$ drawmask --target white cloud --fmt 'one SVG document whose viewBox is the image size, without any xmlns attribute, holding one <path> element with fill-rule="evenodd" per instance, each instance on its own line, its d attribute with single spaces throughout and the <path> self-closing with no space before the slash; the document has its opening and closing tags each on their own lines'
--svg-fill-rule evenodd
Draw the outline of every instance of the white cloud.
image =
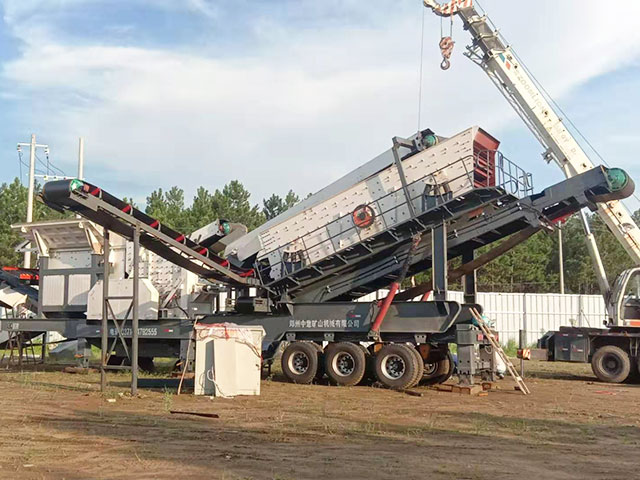
<svg viewBox="0 0 640 480">
<path fill-rule="evenodd" d="M 214 19 L 218 17 L 219 13 L 218 8 L 211 1 L 207 0 L 188 0 L 187 4 L 190 8 L 206 17 L 212 18 Z"/>
<path fill-rule="evenodd" d="M 5 19 L 24 44 L 19 58 L 3 64 L 2 77 L 18 93 L 34 102 L 26 115 L 35 129 L 46 132 L 47 140 L 57 151 L 75 152 L 75 137 L 86 136 L 88 172 L 94 164 L 107 172 L 107 178 L 90 179 L 114 191 L 123 178 L 143 179 L 144 185 L 184 186 L 190 194 L 199 184 L 214 189 L 237 177 L 256 195 L 255 202 L 273 192 L 284 193 L 290 188 L 302 194 L 316 190 L 389 147 L 392 135 L 408 135 L 416 130 L 419 41 L 421 10 L 406 0 L 396 11 L 385 2 L 328 2 L 325 10 L 319 2 L 311 2 L 314 14 L 339 16 L 341 8 L 361 16 L 359 24 L 318 23 L 302 28 L 261 15 L 252 23 L 257 44 L 217 59 L 202 52 L 109 45 L 104 39 L 82 45 L 60 42 L 47 30 L 16 29 L 16 17 L 26 12 L 24 2 L 5 2 Z M 640 3 L 630 5 L 625 14 L 599 9 L 600 2 L 536 2 L 535 12 L 529 3 L 493 1 L 485 6 L 527 62 L 554 95 L 566 94 L 582 83 L 637 58 L 640 48 L 640 35 L 634 25 Z M 468 34 L 456 29 L 456 50 L 451 71 L 440 72 L 438 47 L 439 21 L 429 15 L 426 21 L 422 123 L 447 136 L 477 123 L 494 132 L 518 121 L 483 73 L 461 56 Z M 213 19 L 220 13 L 204 0 L 191 0 L 190 7 Z M 385 16 L 374 11 L 381 4 Z M 58 0 L 65 4 L 82 0 Z"/>
</svg>

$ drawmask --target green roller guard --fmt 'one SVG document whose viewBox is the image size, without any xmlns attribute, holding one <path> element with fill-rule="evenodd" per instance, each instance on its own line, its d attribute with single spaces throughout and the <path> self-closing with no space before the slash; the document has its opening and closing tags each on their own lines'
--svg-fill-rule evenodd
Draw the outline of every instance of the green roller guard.
<svg viewBox="0 0 640 480">
<path fill-rule="evenodd" d="M 611 168 L 607 170 L 607 178 L 611 191 L 616 192 L 621 190 L 625 188 L 629 182 L 630 179 L 627 173 L 623 170 L 619 168 Z"/>
<path fill-rule="evenodd" d="M 423 140 L 424 144 L 429 148 L 437 144 L 438 140 L 436 136 L 431 134 L 426 136 L 425 136 Z"/>
<path fill-rule="evenodd" d="M 74 191 L 82 188 L 84 184 L 81 180 L 77 179 L 73 179 L 69 184 L 69 191 Z"/>
</svg>

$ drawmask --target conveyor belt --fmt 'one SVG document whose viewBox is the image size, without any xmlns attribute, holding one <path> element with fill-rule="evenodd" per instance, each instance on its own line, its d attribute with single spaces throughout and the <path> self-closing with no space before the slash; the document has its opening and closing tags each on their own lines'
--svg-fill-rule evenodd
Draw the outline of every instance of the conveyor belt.
<svg viewBox="0 0 640 480">
<path fill-rule="evenodd" d="M 377 287 L 391 272 L 364 274 L 380 255 L 396 264 L 402 246 L 415 232 L 429 230 L 435 222 L 461 217 L 476 209 L 494 205 L 494 217 L 498 219 L 512 209 L 514 218 L 506 223 L 504 228 L 493 227 L 482 239 L 479 235 L 491 218 L 485 215 L 478 219 L 478 232 L 469 232 L 470 242 L 477 237 L 481 246 L 514 233 L 535 223 L 540 226 L 545 223 L 552 223 L 586 206 L 595 207 L 595 202 L 623 198 L 629 194 L 629 189 L 615 190 L 607 179 L 608 170 L 603 167 L 596 168 L 548 188 L 537 194 L 518 200 L 497 187 L 478 189 L 427 210 L 420 216 L 406 222 L 406 229 L 399 225 L 390 232 L 382 232 L 379 242 L 377 237 L 353 246 L 321 263 L 306 266 L 274 281 L 264 274 L 257 275 L 254 269 L 243 269 L 231 265 L 208 248 L 199 244 L 96 186 L 79 180 L 68 180 L 49 182 L 44 186 L 42 197 L 47 205 L 59 210 L 71 210 L 104 227 L 131 240 L 137 224 L 141 232 L 140 244 L 175 264 L 202 276 L 237 286 L 263 286 L 279 295 L 286 292 L 294 297 L 307 295 L 316 289 L 314 285 L 324 285 L 323 301 L 338 294 L 338 290 L 327 286 L 343 280 L 348 281 L 356 295 L 362 290 L 361 286 L 368 284 Z M 412 267 L 412 274 L 429 267 L 428 262 L 423 261 Z M 530 212 L 531 219 L 523 220 L 518 212 L 524 209 Z M 534 223 L 535 218 L 545 219 Z"/>
<path fill-rule="evenodd" d="M 466 202 L 455 205 L 460 199 L 454 199 L 446 204 L 448 216 L 443 216 L 449 223 L 448 254 L 450 259 L 460 255 L 464 252 L 477 249 L 530 227 L 542 229 L 558 222 L 586 207 L 594 209 L 596 201 L 624 198 L 633 192 L 627 189 L 616 190 L 611 187 L 607 179 L 607 168 L 597 167 L 586 172 L 551 186 L 536 194 L 520 199 L 490 198 L 483 202 L 467 194 Z M 402 236 L 402 232 L 395 233 L 402 240 L 379 252 L 358 253 L 358 263 L 327 265 L 321 275 L 313 274 L 312 268 L 303 268 L 282 279 L 281 283 L 288 281 L 287 294 L 297 302 L 319 302 L 351 300 L 388 286 L 396 278 L 401 266 L 406 260 L 410 244 L 408 235 Z M 411 261 L 409 276 L 431 269 L 432 239 L 427 235 L 423 239 Z M 473 191 L 477 194 L 486 193 L 487 188 Z M 423 223 L 428 226 L 434 226 L 424 218 Z"/>
<path fill-rule="evenodd" d="M 232 267 L 227 260 L 219 256 L 207 247 L 195 243 L 184 234 L 178 232 L 98 187 L 87 182 L 73 179 L 49 182 L 44 185 L 41 196 L 46 205 L 60 211 L 67 210 L 75 212 L 92 221 L 128 239 L 132 239 L 137 225 L 140 229 L 140 243 L 143 247 L 176 264 L 203 277 L 238 286 L 260 286 L 253 269 L 246 270 Z"/>
</svg>

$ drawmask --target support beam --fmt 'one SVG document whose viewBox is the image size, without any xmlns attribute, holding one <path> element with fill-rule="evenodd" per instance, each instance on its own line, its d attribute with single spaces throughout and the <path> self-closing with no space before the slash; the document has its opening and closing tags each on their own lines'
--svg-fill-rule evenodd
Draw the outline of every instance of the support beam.
<svg viewBox="0 0 640 480">
<path fill-rule="evenodd" d="M 534 234 L 538 232 L 540 228 L 531 226 L 511 236 L 496 247 L 488 252 L 461 266 L 456 269 L 450 271 L 448 277 L 448 281 L 455 281 L 476 270 L 500 256 L 504 254 L 519 244 L 525 241 Z M 406 301 L 418 296 L 423 295 L 432 289 L 432 281 L 428 281 L 404 291 L 396 295 L 396 301 Z"/>
<path fill-rule="evenodd" d="M 565 293 L 564 265 L 563 245 L 562 226 L 561 221 L 558 225 L 558 247 L 559 269 L 559 273 L 560 293 L 564 295 Z"/>
<path fill-rule="evenodd" d="M 133 244 L 134 242 L 133 259 L 133 297 L 132 301 L 133 305 L 132 333 L 131 362 L 131 395 L 136 397 L 138 386 L 138 340 L 139 318 L 139 285 L 140 243 L 140 230 L 139 223 L 137 223 L 134 231 Z"/>
<path fill-rule="evenodd" d="M 464 275 L 463 280 L 464 298 L 464 302 L 468 304 L 476 304 L 477 302 L 476 269 Z M 462 255 L 462 263 L 467 264 L 471 263 L 474 259 L 475 255 L 475 250 L 471 249 L 472 250 L 466 250 Z"/>
<path fill-rule="evenodd" d="M 106 388 L 106 369 L 108 358 L 108 309 L 109 287 L 109 255 L 110 251 L 109 238 L 109 230 L 104 227 L 103 234 L 103 296 L 101 330 L 101 365 L 100 369 L 101 377 L 101 392 L 105 392 Z"/>
<path fill-rule="evenodd" d="M 83 137 L 79 137 L 78 152 L 78 171 L 77 178 L 80 180 L 84 180 L 84 141 Z"/>
<path fill-rule="evenodd" d="M 413 203 L 410 194 L 407 182 L 401 160 L 399 156 L 398 150 L 401 144 L 398 138 L 394 136 L 393 141 L 393 146 L 392 150 L 396 167 L 398 172 L 399 177 L 401 181 L 402 187 L 407 203 L 411 219 L 415 219 L 416 215 Z"/>
<path fill-rule="evenodd" d="M 432 230 L 432 289 L 435 301 L 446 301 L 448 285 L 448 275 L 447 271 L 448 265 L 447 230 L 446 223 L 443 222 Z"/>
</svg>

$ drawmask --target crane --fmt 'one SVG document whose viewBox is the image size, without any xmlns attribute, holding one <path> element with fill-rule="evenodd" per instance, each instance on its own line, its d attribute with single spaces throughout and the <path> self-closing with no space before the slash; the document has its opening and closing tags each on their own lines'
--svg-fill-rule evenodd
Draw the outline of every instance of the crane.
<svg viewBox="0 0 640 480">
<path fill-rule="evenodd" d="M 485 14 L 479 14 L 473 0 L 453 0 L 445 4 L 440 4 L 434 0 L 423 0 L 423 4 L 437 15 L 443 17 L 459 16 L 463 22 L 464 28 L 472 35 L 472 43 L 466 49 L 465 55 L 482 68 L 545 149 L 543 155 L 546 161 L 556 163 L 567 178 L 571 177 L 591 169 L 594 165 L 572 133 L 567 129 L 561 117 L 544 94 L 543 90 Z M 597 212 L 631 258 L 635 265 L 640 265 L 640 231 L 630 213 L 620 201 L 615 200 L 597 204 Z M 612 295 L 595 240 L 583 210 L 580 214 L 587 239 L 587 246 L 593 261 L 600 288 L 607 302 Z M 453 43 L 450 37 L 444 37 L 439 44 L 443 55 L 442 69 L 448 69 Z M 610 182 L 626 181 L 615 177 Z"/>
</svg>

